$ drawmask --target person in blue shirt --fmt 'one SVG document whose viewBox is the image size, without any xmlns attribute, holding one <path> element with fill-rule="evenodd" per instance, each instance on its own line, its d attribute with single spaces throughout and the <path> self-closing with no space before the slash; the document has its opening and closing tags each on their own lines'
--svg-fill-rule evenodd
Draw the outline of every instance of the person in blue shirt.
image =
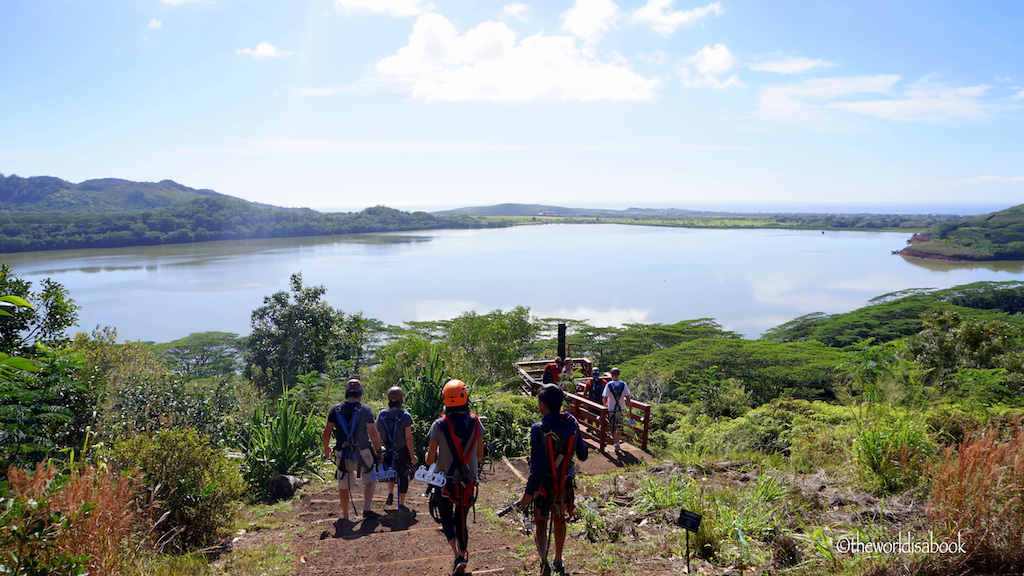
<svg viewBox="0 0 1024 576">
<path fill-rule="evenodd" d="M 525 509 L 532 504 L 535 524 L 535 541 L 541 560 L 541 576 L 550 576 L 552 568 L 559 573 L 564 573 L 562 554 L 566 533 L 566 522 L 572 518 L 574 511 L 574 483 L 575 469 L 572 459 L 587 460 L 588 449 L 575 418 L 570 414 L 561 410 L 565 394 L 558 384 L 550 384 L 542 387 L 537 397 L 541 421 L 532 426 L 530 432 L 530 472 L 519 507 Z M 553 563 L 549 564 L 547 560 L 549 543 L 552 536 L 554 541 Z"/>
</svg>

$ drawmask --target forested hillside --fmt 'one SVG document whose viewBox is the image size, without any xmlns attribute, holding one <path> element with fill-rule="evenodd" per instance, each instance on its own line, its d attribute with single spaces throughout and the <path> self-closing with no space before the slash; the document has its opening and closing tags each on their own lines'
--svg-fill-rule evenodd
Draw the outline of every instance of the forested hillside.
<svg viewBox="0 0 1024 576">
<path fill-rule="evenodd" d="M 211 190 L 199 190 L 187 187 L 170 180 L 156 182 L 135 182 L 116 178 L 94 179 L 75 184 L 55 177 L 45 176 L 23 178 L 16 175 L 6 176 L 0 173 L 0 210 L 21 212 L 69 213 L 73 214 L 151 210 L 179 205 L 204 197 L 228 197 Z"/>
<path fill-rule="evenodd" d="M 967 219 L 957 223 L 941 223 L 934 227 L 927 233 L 916 235 L 908 241 L 909 246 L 899 252 L 905 256 L 954 260 L 1024 260 L 1024 205 L 1018 205 L 1004 210 Z"/>
<path fill-rule="evenodd" d="M 313 236 L 349 233 L 472 227 L 480 225 L 470 217 L 440 217 L 421 212 L 409 213 L 381 206 L 368 208 L 356 213 L 322 213 L 307 209 L 288 209 L 257 204 L 226 196 L 203 197 L 174 207 L 148 211 L 121 213 L 88 214 L 0 213 L 0 252 L 155 245 L 220 240 Z"/>
</svg>

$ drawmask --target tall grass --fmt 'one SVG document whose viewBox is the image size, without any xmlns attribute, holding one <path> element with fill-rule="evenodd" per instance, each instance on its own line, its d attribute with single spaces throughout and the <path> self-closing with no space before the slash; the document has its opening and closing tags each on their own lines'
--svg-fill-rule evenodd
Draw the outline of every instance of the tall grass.
<svg viewBox="0 0 1024 576">
<path fill-rule="evenodd" d="M 965 554 L 943 556 L 931 555 L 919 561 L 920 574 L 970 573 L 1003 574 L 1024 572 L 1024 431 L 1019 421 L 1012 434 L 1003 438 L 993 429 L 967 440 L 956 449 L 948 447 L 941 462 L 931 468 L 932 485 L 930 497 L 926 507 L 927 522 L 936 532 L 936 540 L 940 535 L 954 540 L 959 536 L 966 550 Z"/>
<path fill-rule="evenodd" d="M 937 450 L 922 422 L 905 414 L 878 417 L 859 428 L 853 442 L 853 452 L 862 479 L 871 488 L 882 494 L 895 494 L 920 485 L 924 482 L 927 464 Z"/>
<path fill-rule="evenodd" d="M 128 474 L 117 475 L 106 469 L 99 471 L 91 467 L 76 468 L 69 472 L 63 472 L 50 463 L 39 463 L 33 473 L 12 466 L 8 472 L 9 487 L 0 490 L 0 542 L 5 553 L 0 558 L 0 572 L 15 574 L 84 574 L 86 569 L 91 576 L 119 574 L 122 565 L 133 557 L 139 549 L 137 533 L 144 528 L 137 504 L 141 484 L 138 478 Z"/>
</svg>

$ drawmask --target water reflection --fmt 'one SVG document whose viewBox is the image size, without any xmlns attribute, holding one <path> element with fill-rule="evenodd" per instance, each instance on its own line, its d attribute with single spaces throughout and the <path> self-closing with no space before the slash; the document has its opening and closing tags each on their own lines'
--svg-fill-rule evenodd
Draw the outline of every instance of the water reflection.
<svg viewBox="0 0 1024 576">
<path fill-rule="evenodd" d="M 195 332 L 215 330 L 244 334 L 249 332 L 251 314 L 269 294 L 288 289 L 290 275 L 301 271 L 306 285 L 324 285 L 330 305 L 396 325 L 409 320 L 450 318 L 471 310 L 480 313 L 526 305 L 536 316 L 585 319 L 598 326 L 626 322 L 669 323 L 711 317 L 727 329 L 755 338 L 765 329 L 811 312 L 835 313 L 849 311 L 882 294 L 913 288 L 942 288 L 987 280 L 1018 280 L 1024 272 L 1024 262 L 956 263 L 894 258 L 890 249 L 906 237 L 899 233 L 748 230 L 700 230 L 597 224 L 593 225 L 555 225 L 483 230 L 449 230 L 218 242 L 131 248 L 9 254 L 0 256 L 19 275 L 34 282 L 49 277 L 63 284 L 81 307 L 79 327 L 88 331 L 98 324 L 114 326 L 122 338 L 167 342 Z M 571 257 L 571 270 L 560 265 Z"/>
<path fill-rule="evenodd" d="M 917 258 L 899 255 L 909 264 L 935 272 L 948 272 L 960 270 L 987 270 L 997 272 L 1004 272 L 1012 274 L 1019 274 L 1024 273 L 1024 261 L 956 261 L 936 260 L 924 258 Z"/>
</svg>

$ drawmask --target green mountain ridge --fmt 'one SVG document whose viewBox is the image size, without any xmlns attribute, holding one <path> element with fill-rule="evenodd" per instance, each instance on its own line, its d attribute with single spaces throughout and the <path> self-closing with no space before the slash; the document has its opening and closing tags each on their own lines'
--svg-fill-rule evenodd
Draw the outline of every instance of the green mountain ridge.
<svg viewBox="0 0 1024 576">
<path fill-rule="evenodd" d="M 213 197 L 231 197 L 208 189 L 194 189 L 170 180 L 163 180 L 159 182 L 137 182 L 115 178 L 106 178 L 87 180 L 77 184 L 51 176 L 39 176 L 23 178 L 16 175 L 6 176 L 0 173 L 0 210 L 16 212 L 54 213 L 75 214 L 153 210 L 181 205 L 200 198 Z"/>
</svg>

